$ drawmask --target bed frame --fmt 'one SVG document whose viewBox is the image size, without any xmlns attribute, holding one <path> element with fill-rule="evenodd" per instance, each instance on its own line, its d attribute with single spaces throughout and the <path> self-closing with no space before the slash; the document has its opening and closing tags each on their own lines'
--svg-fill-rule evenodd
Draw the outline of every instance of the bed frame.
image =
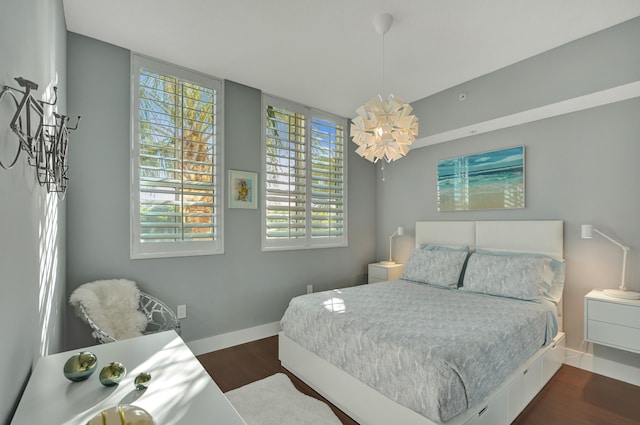
<svg viewBox="0 0 640 425">
<path fill-rule="evenodd" d="M 294 342 L 281 332 L 279 336 L 279 358 L 283 366 L 351 417 L 361 425 L 387 425 L 393 423 L 408 425 L 438 425 L 443 423 L 433 421 L 389 399 L 367 385 Z M 537 221 L 425 221 L 416 223 L 416 247 L 424 243 L 455 246 L 465 245 L 473 249 L 490 249 L 496 251 L 506 251 L 544 254 L 559 258 L 563 258 L 563 222 L 555 220 Z M 448 425 L 498 425 L 511 423 L 551 378 L 564 362 L 564 335 L 561 331 L 551 344 L 542 348 L 509 377 L 502 386 L 494 390 L 484 401 L 444 423 Z"/>
</svg>

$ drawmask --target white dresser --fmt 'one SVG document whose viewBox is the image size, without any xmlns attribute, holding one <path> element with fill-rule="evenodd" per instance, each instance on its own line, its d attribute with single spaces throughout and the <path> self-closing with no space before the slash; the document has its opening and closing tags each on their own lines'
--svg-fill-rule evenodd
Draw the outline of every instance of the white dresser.
<svg viewBox="0 0 640 425">
<path fill-rule="evenodd" d="M 591 342 L 633 352 L 640 353 L 640 300 L 632 300 L 609 297 L 600 291 L 593 290 L 585 296 L 584 312 L 585 316 L 585 340 Z"/>
<path fill-rule="evenodd" d="M 12 425 L 33 425 L 37 424 L 76 425 L 85 424 L 95 415 L 106 409 L 119 404 L 133 404 L 147 410 L 158 425 L 203 424 L 246 425 L 230 403 L 180 337 L 173 330 L 52 355 L 40 358 L 35 367 L 13 418 Z M 63 366 L 68 358 L 79 351 L 92 351 L 98 358 L 97 370 L 86 381 L 72 382 L 63 377 Z M 100 368 L 113 361 L 120 361 L 129 370 L 122 382 L 114 387 L 104 387 L 99 381 Z M 134 377 L 141 372 L 149 372 L 152 378 L 149 387 L 143 391 L 135 390 Z"/>
</svg>

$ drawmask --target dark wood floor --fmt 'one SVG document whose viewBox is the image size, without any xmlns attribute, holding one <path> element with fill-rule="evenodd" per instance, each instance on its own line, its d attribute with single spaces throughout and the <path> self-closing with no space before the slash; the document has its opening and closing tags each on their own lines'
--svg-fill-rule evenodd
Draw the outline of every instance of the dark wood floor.
<svg viewBox="0 0 640 425">
<path fill-rule="evenodd" d="M 640 424 L 640 387 L 628 384 L 566 365 L 563 365 L 553 378 L 513 423 L 519 425 L 627 425 Z M 223 392 L 237 388 L 279 372 L 286 373 L 301 392 L 327 402 L 345 425 L 358 425 L 356 422 L 329 403 L 290 373 L 280 366 L 277 354 L 277 336 L 198 356 L 199 360 Z"/>
</svg>

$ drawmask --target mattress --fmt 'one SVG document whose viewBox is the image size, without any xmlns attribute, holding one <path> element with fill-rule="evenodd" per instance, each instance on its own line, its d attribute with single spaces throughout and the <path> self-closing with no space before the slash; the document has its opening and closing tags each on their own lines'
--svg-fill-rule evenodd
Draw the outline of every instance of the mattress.
<svg viewBox="0 0 640 425">
<path fill-rule="evenodd" d="M 434 421 L 447 421 L 483 400 L 526 360 L 555 336 L 556 324 L 553 304 L 523 301 L 446 289 L 404 280 L 398 280 L 316 293 L 293 298 L 281 321 L 283 332 L 294 341 L 398 403 Z"/>
</svg>

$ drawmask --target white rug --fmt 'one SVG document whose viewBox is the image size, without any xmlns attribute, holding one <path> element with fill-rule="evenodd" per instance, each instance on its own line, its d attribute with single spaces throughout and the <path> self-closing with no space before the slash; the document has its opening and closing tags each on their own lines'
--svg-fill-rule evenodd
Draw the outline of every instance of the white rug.
<svg viewBox="0 0 640 425">
<path fill-rule="evenodd" d="M 325 403 L 299 392 L 294 386 L 286 374 L 278 373 L 263 379 L 225 393 L 229 400 L 236 409 L 247 425 L 341 425 L 342 423 Z"/>
</svg>

